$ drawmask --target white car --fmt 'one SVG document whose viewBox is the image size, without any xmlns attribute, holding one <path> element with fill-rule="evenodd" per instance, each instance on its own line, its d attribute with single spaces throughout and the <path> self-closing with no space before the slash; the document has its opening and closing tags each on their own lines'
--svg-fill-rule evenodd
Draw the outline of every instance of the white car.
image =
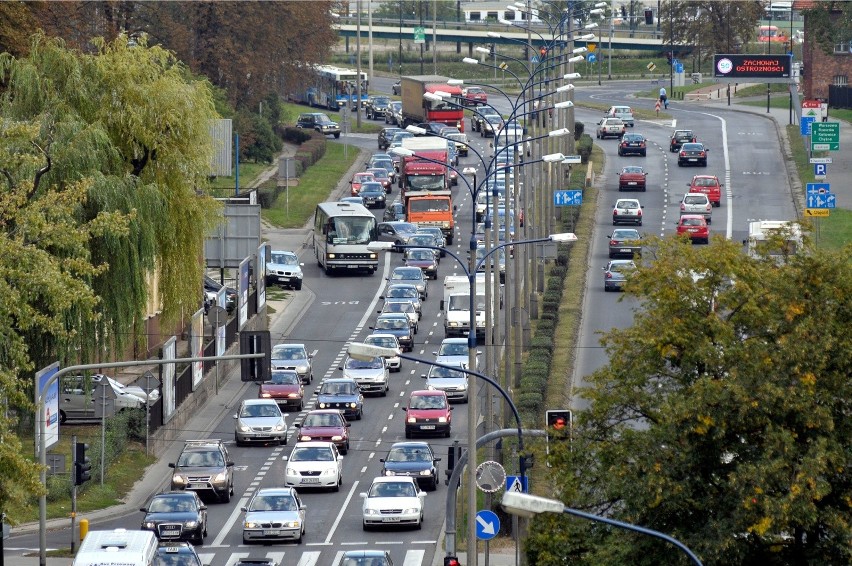
<svg viewBox="0 0 852 566">
<path fill-rule="evenodd" d="M 624 121 L 619 118 L 610 118 L 602 118 L 597 125 L 596 130 L 596 137 L 599 139 L 603 139 L 607 137 L 616 137 L 620 139 L 625 133 L 626 129 Z"/>
<path fill-rule="evenodd" d="M 246 506 L 241 509 L 245 514 L 243 525 L 243 543 L 260 542 L 267 544 L 279 541 L 290 541 L 301 542 L 305 532 L 306 507 L 302 502 L 297 492 L 291 488 L 273 488 L 260 488 Z"/>
<path fill-rule="evenodd" d="M 462 367 L 467 368 L 469 360 L 468 338 L 445 338 L 441 343 L 438 350 L 432 353 L 436 356 L 435 362 L 447 365 L 459 365 Z M 482 352 L 476 351 L 476 365 L 473 369 L 477 372 L 479 367 L 478 357 Z"/>
<path fill-rule="evenodd" d="M 285 471 L 285 485 L 301 490 L 307 488 L 330 488 L 337 492 L 342 484 L 342 464 L 343 456 L 339 454 L 337 447 L 333 442 L 311 441 L 297 443 L 288 458 Z"/>
<path fill-rule="evenodd" d="M 363 499 L 363 527 L 365 531 L 376 526 L 401 525 L 413 525 L 419 530 L 422 526 L 426 493 L 420 489 L 414 479 L 410 477 L 390 476 L 392 477 L 378 477 L 374 479 L 368 491 L 360 494 Z"/>
<path fill-rule="evenodd" d="M 402 349 L 395 335 L 377 333 L 369 335 L 365 338 L 364 343 L 370 345 L 393 349 L 398 353 L 395 355 L 385 357 L 385 362 L 390 372 L 397 372 L 401 371 L 401 359 L 398 354 L 402 354 Z"/>
<path fill-rule="evenodd" d="M 712 205 L 707 195 L 702 193 L 686 193 L 683 198 L 680 205 L 680 214 L 695 214 L 704 216 L 707 223 L 710 224 L 712 215 Z"/>
<path fill-rule="evenodd" d="M 343 365 L 338 368 L 343 371 L 343 378 L 351 379 L 355 381 L 363 393 L 377 393 L 382 396 L 386 396 L 389 389 L 389 373 L 384 357 L 374 357 L 372 360 L 364 361 L 349 357 L 347 357 Z"/>
<path fill-rule="evenodd" d="M 617 199 L 613 207 L 612 216 L 612 224 L 615 225 L 626 223 L 635 224 L 641 227 L 643 214 L 641 210 L 645 207 L 636 199 Z"/>
<path fill-rule="evenodd" d="M 286 416 L 282 414 L 276 400 L 272 399 L 262 398 L 258 399 L 246 399 L 241 402 L 239 410 L 233 417 L 235 421 L 235 443 L 239 446 L 246 443 L 254 442 L 287 444 L 287 429 Z"/>
<path fill-rule="evenodd" d="M 431 366 L 428 375 L 420 375 L 427 380 L 426 388 L 430 390 L 437 390 L 446 392 L 448 401 L 452 402 L 455 401 L 467 403 L 469 398 L 468 393 L 468 378 L 467 374 L 456 369 L 452 369 L 436 366 Z M 459 369 L 463 369 L 464 366 L 458 364 Z"/>
<path fill-rule="evenodd" d="M 418 330 L 418 325 L 420 318 L 420 314 L 409 300 L 405 299 L 385 299 L 382 309 L 377 311 L 379 314 L 392 313 L 402 313 L 407 315 L 414 334 L 417 334 Z"/>
</svg>

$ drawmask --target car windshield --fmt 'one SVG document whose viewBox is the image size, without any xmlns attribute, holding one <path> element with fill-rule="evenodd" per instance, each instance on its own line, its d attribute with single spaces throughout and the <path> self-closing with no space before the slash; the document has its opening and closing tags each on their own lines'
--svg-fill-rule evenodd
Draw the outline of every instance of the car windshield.
<svg viewBox="0 0 852 566">
<path fill-rule="evenodd" d="M 341 217 L 339 216 L 329 220 L 330 225 L 327 233 L 329 242 L 335 244 L 366 244 L 375 239 L 375 218 L 371 216 L 369 217 Z"/>
<path fill-rule="evenodd" d="M 294 497 L 287 495 L 259 495 L 254 498 L 249 506 L 248 511 L 252 512 L 263 511 L 297 511 L 297 505 Z"/>
<path fill-rule="evenodd" d="M 639 208 L 639 204 L 638 201 L 618 201 L 617 205 L 617 208 L 634 209 Z"/>
<path fill-rule="evenodd" d="M 334 461 L 334 456 L 330 447 L 320 446 L 304 446 L 302 447 L 296 447 L 291 454 L 289 460 L 292 461 Z"/>
<path fill-rule="evenodd" d="M 405 318 L 382 318 L 378 319 L 375 328 L 386 330 L 404 330 L 409 328 L 409 324 Z"/>
<path fill-rule="evenodd" d="M 195 506 L 190 497 L 166 496 L 161 497 L 155 497 L 150 503 L 148 507 L 148 513 L 154 513 L 179 512 L 187 512 L 196 511 Z"/>
<path fill-rule="evenodd" d="M 271 376 L 270 383 L 277 385 L 298 385 L 300 382 L 299 376 L 296 372 L 288 371 L 272 371 Z"/>
<path fill-rule="evenodd" d="M 381 369 L 383 365 L 381 357 L 376 357 L 368 361 L 359 360 L 354 358 L 348 358 L 345 363 L 344 367 L 348 369 Z"/>
<path fill-rule="evenodd" d="M 409 251 L 409 258 L 417 260 L 427 260 L 431 261 L 434 260 L 434 254 L 431 249 L 415 249 Z"/>
<path fill-rule="evenodd" d="M 343 383 L 325 382 L 320 389 L 320 394 L 331 395 L 356 395 L 357 385 L 353 383 Z"/>
<path fill-rule="evenodd" d="M 374 103 L 377 104 L 384 105 L 388 105 L 389 103 L 389 97 L 379 96 L 381 97 L 375 97 L 374 99 Z"/>
<path fill-rule="evenodd" d="M 185 452 L 181 454 L 178 463 L 178 467 L 209 467 L 224 466 L 224 460 L 222 454 L 216 450 L 210 451 L 203 451 Z"/>
<path fill-rule="evenodd" d="M 403 288 L 397 287 L 389 290 L 386 296 L 392 298 L 415 298 L 419 295 L 415 288 Z"/>
<path fill-rule="evenodd" d="M 685 218 L 681 217 L 681 224 L 684 226 L 700 226 L 704 223 L 703 219 L 699 218 Z"/>
<path fill-rule="evenodd" d="M 411 313 L 415 312 L 413 305 L 407 301 L 401 301 L 399 302 L 386 302 L 383 308 L 383 312 L 402 313 Z"/>
<path fill-rule="evenodd" d="M 388 348 L 397 348 L 397 342 L 393 338 L 387 337 L 368 337 L 365 341 L 366 345 L 367 344 Z"/>
<path fill-rule="evenodd" d="M 266 404 L 249 404 L 243 405 L 239 415 L 241 417 L 280 417 L 281 413 L 276 404 L 272 403 Z"/>
<path fill-rule="evenodd" d="M 624 273 L 633 270 L 635 266 L 631 264 L 620 264 L 622 263 L 617 264 L 613 263 L 615 264 L 611 264 L 609 271 L 619 273 Z"/>
<path fill-rule="evenodd" d="M 436 198 L 432 199 L 414 199 L 409 202 L 409 208 L 411 212 L 446 212 L 450 210 L 450 203 L 449 199 L 441 198 Z"/>
<path fill-rule="evenodd" d="M 448 343 L 440 345 L 442 346 L 439 349 L 438 355 L 445 356 L 457 356 L 468 355 L 468 347 L 466 343 Z"/>
<path fill-rule="evenodd" d="M 442 409 L 446 408 L 446 400 L 443 396 L 435 395 L 419 395 L 415 396 L 412 396 L 410 402 L 410 408 L 415 409 Z"/>
<path fill-rule="evenodd" d="M 302 424 L 303 427 L 342 427 L 343 424 L 341 416 L 337 414 L 325 413 L 321 413 L 317 414 L 308 414 L 305 418 Z"/>
<path fill-rule="evenodd" d="M 408 177 L 408 181 L 411 191 L 440 190 L 444 189 L 445 181 L 445 176 L 443 173 L 439 175 L 412 175 Z"/>
<path fill-rule="evenodd" d="M 429 375 L 429 379 L 452 378 L 464 378 L 465 374 L 458 370 L 451 369 L 439 367 L 433 367 Z"/>
<path fill-rule="evenodd" d="M 405 131 L 395 133 L 392 139 L 392 143 L 400 142 L 404 139 L 415 137 L 413 133 Z"/>
<path fill-rule="evenodd" d="M 158 550 L 156 566 L 201 566 L 201 562 L 197 559 L 195 554 L 188 549 L 183 549 L 179 551 L 168 551 L 168 549 L 162 547 Z"/>
<path fill-rule="evenodd" d="M 298 347 L 282 347 L 274 346 L 271 355 L 271 359 L 276 360 L 302 360 L 307 358 L 304 348 Z"/>
<path fill-rule="evenodd" d="M 413 268 L 409 269 L 403 268 L 398 268 L 394 270 L 391 276 L 391 280 L 418 280 L 423 279 L 422 271 L 418 268 Z"/>
<path fill-rule="evenodd" d="M 293 254 L 271 252 L 271 263 L 277 264 L 294 265 L 298 264 L 298 258 Z"/>
<path fill-rule="evenodd" d="M 432 462 L 432 456 L 430 452 L 422 448 L 408 447 L 403 447 L 399 448 L 392 448 L 386 458 L 386 462 Z"/>
<path fill-rule="evenodd" d="M 715 179 L 707 178 L 697 178 L 693 180 L 692 185 L 700 187 L 707 187 L 716 186 L 717 182 Z"/>
<path fill-rule="evenodd" d="M 622 170 L 622 174 L 640 174 L 644 173 L 644 169 L 640 166 L 627 166 L 629 167 L 624 167 Z"/>
<path fill-rule="evenodd" d="M 362 194 L 384 193 L 384 190 L 381 184 L 377 183 L 369 182 L 371 183 L 366 183 L 362 186 L 361 193 Z"/>
<path fill-rule="evenodd" d="M 707 197 L 702 195 L 703 196 L 696 196 L 688 195 L 684 197 L 684 204 L 707 204 Z"/>
<path fill-rule="evenodd" d="M 612 237 L 614 239 L 624 240 L 633 239 L 639 239 L 640 237 L 638 231 L 630 229 L 619 229 L 614 231 Z"/>
<path fill-rule="evenodd" d="M 682 145 L 682 150 L 687 151 L 700 151 L 704 149 L 702 144 L 694 143 L 687 143 Z"/>
<path fill-rule="evenodd" d="M 384 557 L 376 556 L 359 556 L 347 557 L 349 556 L 343 558 L 343 560 L 339 566 L 388 566 L 388 563 Z"/>
<path fill-rule="evenodd" d="M 408 239 L 408 245 L 422 245 L 429 246 L 434 245 L 434 237 L 426 234 L 418 235 L 417 234 Z M 408 253 L 411 253 L 417 250 L 412 250 Z M 431 250 L 428 251 L 432 254 Z"/>
<path fill-rule="evenodd" d="M 373 498 L 386 497 L 415 497 L 416 495 L 415 489 L 413 483 L 405 482 L 382 482 L 373 484 L 369 493 L 369 497 Z"/>
</svg>

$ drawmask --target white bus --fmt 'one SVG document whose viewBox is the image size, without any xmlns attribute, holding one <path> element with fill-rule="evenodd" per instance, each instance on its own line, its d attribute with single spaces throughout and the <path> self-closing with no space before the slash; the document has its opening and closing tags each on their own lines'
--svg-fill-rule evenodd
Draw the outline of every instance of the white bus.
<svg viewBox="0 0 852 566">
<path fill-rule="evenodd" d="M 321 106 L 333 110 L 339 110 L 345 107 L 354 108 L 357 97 L 357 84 L 358 74 L 357 70 L 342 68 L 331 66 L 317 65 L 309 69 L 305 88 L 291 96 L 298 102 L 312 106 Z M 361 79 L 361 105 L 364 105 L 368 97 L 368 82 L 367 73 L 362 71 L 360 75 Z"/>
<path fill-rule="evenodd" d="M 318 265 L 328 274 L 336 270 L 346 270 L 367 271 L 372 275 L 378 268 L 378 253 L 367 250 L 370 242 L 378 239 L 377 224 L 376 217 L 362 204 L 343 202 L 326 202 L 317 205 L 314 221 L 313 242 Z"/>
</svg>

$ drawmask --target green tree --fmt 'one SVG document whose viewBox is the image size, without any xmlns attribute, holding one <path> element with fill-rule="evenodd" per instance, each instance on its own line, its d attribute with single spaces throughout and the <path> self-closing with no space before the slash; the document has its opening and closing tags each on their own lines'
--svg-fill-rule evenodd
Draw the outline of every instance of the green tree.
<svg viewBox="0 0 852 566">
<path fill-rule="evenodd" d="M 602 340 L 610 363 L 586 378 L 590 385 L 577 393 L 590 402 L 590 409 L 577 415 L 571 450 L 556 450 L 552 489 L 569 505 L 665 532 L 688 544 L 708 565 L 846 564 L 852 561 L 849 514 L 852 495 L 849 442 L 852 431 L 848 403 L 852 390 L 852 341 L 847 330 L 852 310 L 852 265 L 848 248 L 839 253 L 814 250 L 787 258 L 784 263 L 746 257 L 738 244 L 720 239 L 705 247 L 692 246 L 684 239 L 653 241 L 626 291 L 641 303 L 632 327 L 605 332 Z M 684 554 L 658 540 L 559 516 L 536 519 L 527 549 L 530 562 L 542 566 L 561 564 L 687 564 Z"/>
<path fill-rule="evenodd" d="M 740 46 L 753 40 L 756 34 L 756 27 L 763 13 L 763 3 L 755 0 L 738 1 L 730 0 L 702 0 L 686 2 L 670 0 L 661 3 L 660 24 L 664 44 L 673 44 L 675 51 L 679 51 L 696 49 L 707 56 L 717 53 L 735 53 Z"/>
</svg>

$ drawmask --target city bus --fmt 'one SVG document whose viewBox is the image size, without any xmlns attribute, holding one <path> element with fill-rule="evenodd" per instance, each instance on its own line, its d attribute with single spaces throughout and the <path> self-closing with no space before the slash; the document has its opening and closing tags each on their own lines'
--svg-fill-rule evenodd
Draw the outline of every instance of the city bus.
<svg viewBox="0 0 852 566">
<path fill-rule="evenodd" d="M 354 109 L 357 98 L 357 80 L 358 74 L 356 70 L 321 65 L 308 68 L 305 86 L 296 93 L 291 95 L 291 99 L 297 102 L 313 106 L 325 107 L 331 110 L 339 110 L 345 107 Z M 361 107 L 365 104 L 368 97 L 368 81 L 366 72 L 361 72 Z"/>
<path fill-rule="evenodd" d="M 317 205 L 314 221 L 313 242 L 318 265 L 323 268 L 327 274 L 342 270 L 367 271 L 370 275 L 378 269 L 378 253 L 367 250 L 369 243 L 378 239 L 377 222 L 375 216 L 361 204 L 345 202 L 325 202 Z"/>
</svg>

